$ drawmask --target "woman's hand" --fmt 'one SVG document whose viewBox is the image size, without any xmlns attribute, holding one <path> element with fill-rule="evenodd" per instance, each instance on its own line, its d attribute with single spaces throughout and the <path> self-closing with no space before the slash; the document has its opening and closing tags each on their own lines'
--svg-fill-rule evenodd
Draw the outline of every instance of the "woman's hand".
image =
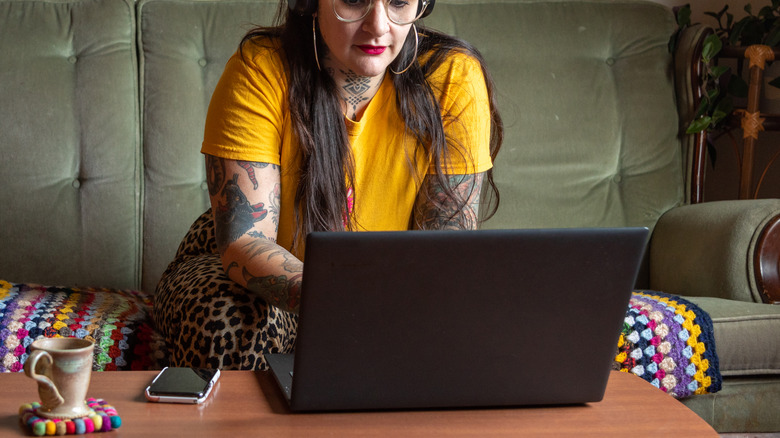
<svg viewBox="0 0 780 438">
<path fill-rule="evenodd" d="M 276 243 L 280 210 L 280 167 L 274 164 L 232 160 L 206 155 L 206 167 L 211 206 L 215 221 L 216 241 L 226 273 L 235 282 L 258 294 L 271 305 L 297 313 L 300 305 L 300 290 L 303 268 L 303 263 L 285 249 Z"/>
</svg>

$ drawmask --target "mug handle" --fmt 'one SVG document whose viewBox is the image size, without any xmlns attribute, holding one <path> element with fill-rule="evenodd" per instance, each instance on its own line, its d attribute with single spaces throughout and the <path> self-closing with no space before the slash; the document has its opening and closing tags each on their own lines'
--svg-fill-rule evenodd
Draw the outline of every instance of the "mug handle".
<svg viewBox="0 0 780 438">
<path fill-rule="evenodd" d="M 56 407 L 64 403 L 64 399 L 60 394 L 53 381 L 48 376 L 36 373 L 37 363 L 41 358 L 45 361 L 41 363 L 46 366 L 46 369 L 50 369 L 53 363 L 53 359 L 48 352 L 41 350 L 35 350 L 30 355 L 24 365 L 24 371 L 27 376 L 38 382 L 39 390 L 39 394 L 43 406 L 50 408 Z"/>
</svg>

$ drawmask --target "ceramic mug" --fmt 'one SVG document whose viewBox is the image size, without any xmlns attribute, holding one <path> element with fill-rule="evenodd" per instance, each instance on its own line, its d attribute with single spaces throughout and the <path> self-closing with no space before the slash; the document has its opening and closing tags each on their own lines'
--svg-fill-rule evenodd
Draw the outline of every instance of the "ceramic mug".
<svg viewBox="0 0 780 438">
<path fill-rule="evenodd" d="M 71 419 L 85 416 L 90 412 L 85 401 L 86 394 L 89 387 L 92 365 L 94 345 L 92 341 L 76 338 L 42 338 L 33 342 L 30 347 L 31 353 L 24 365 L 24 370 L 26 375 L 37 381 L 41 406 L 38 410 L 38 415 L 48 418 L 57 419 Z"/>
</svg>

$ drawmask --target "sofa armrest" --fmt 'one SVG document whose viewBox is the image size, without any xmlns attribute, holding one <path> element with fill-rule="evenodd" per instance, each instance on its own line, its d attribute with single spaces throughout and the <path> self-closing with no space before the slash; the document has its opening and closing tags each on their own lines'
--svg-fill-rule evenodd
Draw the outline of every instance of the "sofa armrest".
<svg viewBox="0 0 780 438">
<path fill-rule="evenodd" d="M 754 302 L 780 302 L 780 279 L 778 261 L 780 250 L 780 199 L 763 200 L 720 201 L 677 207 L 667 212 L 659 220 L 654 230 L 650 243 L 650 287 L 655 290 L 687 296 L 708 296 Z"/>
<path fill-rule="evenodd" d="M 780 304 L 780 215 L 774 217 L 764 229 L 758 242 L 756 248 L 756 270 L 758 291 L 761 291 L 764 301 L 773 304 Z"/>
</svg>

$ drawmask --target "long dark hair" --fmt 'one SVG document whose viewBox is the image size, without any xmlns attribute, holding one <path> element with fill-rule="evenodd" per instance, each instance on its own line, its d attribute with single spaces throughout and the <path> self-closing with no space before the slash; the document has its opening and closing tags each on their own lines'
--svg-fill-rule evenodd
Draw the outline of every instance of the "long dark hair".
<svg viewBox="0 0 780 438">
<path fill-rule="evenodd" d="M 278 38 L 287 70 L 289 91 L 288 98 L 292 125 L 301 150 L 300 180 L 295 199 L 295 214 L 298 229 L 292 246 L 311 231 L 355 229 L 354 220 L 344 221 L 344 212 L 348 211 L 348 187 L 354 187 L 354 167 L 337 88 L 332 76 L 318 68 L 312 39 L 313 17 L 289 12 L 286 0 L 281 0 L 274 27 L 260 27 L 252 30 L 243 38 L 240 47 L 259 38 Z M 396 71 L 401 71 L 417 56 L 411 67 L 402 74 L 393 75 L 397 104 L 407 129 L 434 164 L 437 180 L 447 189 L 445 164 L 450 154 L 465 152 L 465 147 L 448 147 L 456 144 L 446 137 L 442 122 L 451 116 L 442 113 L 435 94 L 427 79 L 453 50 L 464 51 L 479 61 L 485 78 L 490 105 L 491 128 L 490 155 L 495 160 L 503 140 L 503 123 L 494 102 L 494 85 L 481 53 L 467 42 L 418 25 L 419 43 L 415 43 L 415 35 L 410 31 L 400 54 L 390 67 Z M 492 217 L 498 207 L 499 195 L 491 170 L 486 172 L 483 205 L 488 207 L 482 214 L 483 221 Z M 327 49 L 318 36 L 318 54 L 325 54 Z M 450 189 L 445 195 L 465 204 L 466 200 L 461 200 Z"/>
</svg>

